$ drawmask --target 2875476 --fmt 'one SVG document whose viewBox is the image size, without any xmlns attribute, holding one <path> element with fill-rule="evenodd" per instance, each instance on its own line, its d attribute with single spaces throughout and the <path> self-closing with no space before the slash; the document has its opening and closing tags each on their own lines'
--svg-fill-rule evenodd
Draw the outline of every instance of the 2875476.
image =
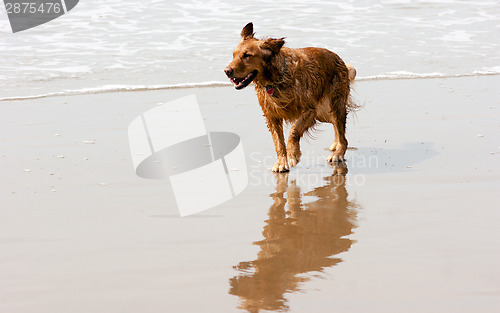
<svg viewBox="0 0 500 313">
<path fill-rule="evenodd" d="M 4 3 L 8 14 L 33 14 L 37 13 L 48 14 L 56 14 L 61 13 L 63 9 L 60 3 L 47 3 L 25 2 L 20 3 Z"/>
</svg>

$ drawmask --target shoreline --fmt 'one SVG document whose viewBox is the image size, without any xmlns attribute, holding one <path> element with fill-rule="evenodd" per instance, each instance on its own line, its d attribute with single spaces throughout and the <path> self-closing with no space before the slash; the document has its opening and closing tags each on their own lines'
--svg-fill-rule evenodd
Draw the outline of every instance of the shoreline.
<svg viewBox="0 0 500 313">
<path fill-rule="evenodd" d="M 166 85 L 108 85 L 71 90 L 63 90 L 44 94 L 24 96 L 12 96 L 0 98 L 0 102 L 9 101 L 19 101 L 30 100 L 53 97 L 62 97 L 66 96 L 79 95 L 109 93 L 134 92 L 157 91 L 161 90 L 182 89 L 207 88 L 227 87 L 232 85 L 232 83 L 223 81 L 206 81 L 208 82 L 189 83 Z M 463 78 L 472 77 L 499 76 L 500 72 L 488 71 L 476 71 L 472 73 L 458 74 L 449 74 L 435 73 L 421 74 L 405 72 L 397 72 L 394 74 L 389 73 L 371 76 L 355 78 L 355 82 L 378 81 L 405 80 L 428 79 L 440 79 Z"/>
</svg>

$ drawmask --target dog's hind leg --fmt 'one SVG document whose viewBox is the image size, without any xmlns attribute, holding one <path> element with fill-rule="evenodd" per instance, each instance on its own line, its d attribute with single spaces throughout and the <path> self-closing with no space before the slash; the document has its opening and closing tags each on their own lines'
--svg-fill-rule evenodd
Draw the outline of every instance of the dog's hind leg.
<svg viewBox="0 0 500 313">
<path fill-rule="evenodd" d="M 338 133 L 335 128 L 334 122 L 332 120 L 332 125 L 334 125 L 334 129 L 335 137 L 333 144 L 330 146 L 329 150 L 333 152 L 334 151 L 336 150 L 338 145 L 339 145 Z"/>
<path fill-rule="evenodd" d="M 287 151 L 288 164 L 292 167 L 296 166 L 300 161 L 301 156 L 300 145 L 300 140 L 304 133 L 311 127 L 316 123 L 316 113 L 313 109 L 303 113 L 292 127 L 291 127 L 289 135 Z"/>
<path fill-rule="evenodd" d="M 332 123 L 334 127 L 335 134 L 335 138 L 334 142 L 330 148 L 333 153 L 327 157 L 327 162 L 340 162 L 344 161 L 344 156 L 348 146 L 348 142 L 345 136 L 346 123 L 347 117 L 347 111 L 345 106 L 338 109 L 336 113 L 335 111 L 332 118 Z"/>
</svg>

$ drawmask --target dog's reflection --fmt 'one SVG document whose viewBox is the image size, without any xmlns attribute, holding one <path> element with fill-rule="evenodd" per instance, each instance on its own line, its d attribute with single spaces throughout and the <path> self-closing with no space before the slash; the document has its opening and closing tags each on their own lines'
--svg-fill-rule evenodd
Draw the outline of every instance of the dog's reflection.
<svg viewBox="0 0 500 313">
<path fill-rule="evenodd" d="M 236 295 L 241 298 L 240 308 L 250 312 L 258 312 L 262 310 L 275 310 L 282 311 L 288 309 L 284 293 L 300 291 L 300 283 L 308 280 L 309 272 L 317 272 L 337 264 L 343 260 L 334 256 L 349 249 L 354 241 L 345 237 L 351 234 L 355 225 L 355 221 L 358 208 L 356 204 L 348 200 L 348 194 L 345 182 L 347 169 L 343 163 L 335 166 L 333 174 L 324 178 L 326 184 L 304 193 L 294 180 L 289 182 L 288 174 L 275 174 L 277 182 L 276 187 L 276 192 L 269 195 L 275 200 L 269 210 L 269 217 L 263 231 L 264 240 L 253 243 L 261 247 L 256 261 L 240 262 L 235 268 L 239 271 L 238 275 L 230 279 L 230 294 Z M 306 201 L 312 198 L 311 203 Z"/>
</svg>

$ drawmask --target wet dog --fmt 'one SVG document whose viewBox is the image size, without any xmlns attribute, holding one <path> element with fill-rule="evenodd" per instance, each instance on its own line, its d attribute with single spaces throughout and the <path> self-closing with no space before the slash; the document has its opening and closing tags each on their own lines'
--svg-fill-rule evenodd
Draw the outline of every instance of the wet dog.
<svg viewBox="0 0 500 313">
<path fill-rule="evenodd" d="M 258 39 L 254 37 L 253 24 L 249 22 L 241 32 L 241 40 L 233 53 L 233 59 L 224 70 L 237 90 L 243 89 L 254 82 L 259 103 L 263 111 L 269 129 L 272 135 L 278 159 L 273 168 L 274 172 L 285 172 L 299 163 L 301 157 L 300 140 L 305 133 L 319 122 L 333 123 L 336 138 L 330 148 L 332 154 L 327 158 L 327 162 L 343 162 L 348 143 L 345 134 L 346 120 L 348 112 L 356 107 L 350 97 L 350 85 L 354 80 L 356 73 L 355 69 L 347 64 L 335 53 L 323 48 L 312 48 L 292 49 L 284 46 L 284 38 L 278 38 Z M 294 123 L 290 130 L 287 145 L 283 133 L 283 122 Z"/>
</svg>

